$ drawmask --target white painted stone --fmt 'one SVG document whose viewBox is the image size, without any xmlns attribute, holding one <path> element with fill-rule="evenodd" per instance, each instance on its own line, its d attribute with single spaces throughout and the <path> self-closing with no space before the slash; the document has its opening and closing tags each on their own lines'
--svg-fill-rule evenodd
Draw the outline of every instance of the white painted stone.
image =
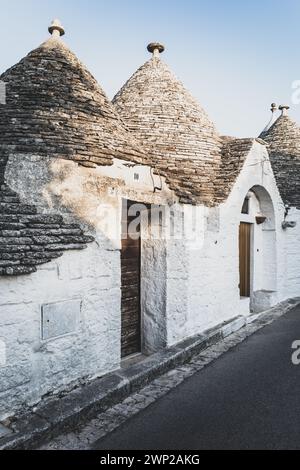
<svg viewBox="0 0 300 470">
<path fill-rule="evenodd" d="M 298 296 L 300 291 L 299 272 L 300 263 L 299 248 L 299 228 L 283 231 L 281 225 L 284 215 L 284 206 L 278 191 L 272 170 L 269 162 L 266 148 L 257 142 L 253 146 L 241 172 L 227 201 L 219 206 L 218 211 L 214 208 L 208 210 L 203 247 L 195 250 L 187 248 L 187 253 L 183 249 L 178 249 L 175 263 L 177 267 L 185 261 L 185 269 L 182 269 L 182 279 L 188 274 L 188 281 L 183 281 L 178 275 L 178 284 L 168 294 L 167 308 L 172 310 L 172 321 L 168 324 L 169 334 L 173 339 L 168 344 L 173 344 L 185 338 L 240 315 L 248 316 L 250 312 L 250 299 L 240 299 L 239 290 L 239 268 L 238 235 L 239 222 L 244 219 L 240 212 L 244 198 L 251 188 L 258 187 L 257 195 L 254 199 L 249 221 L 254 222 L 255 211 L 261 210 L 269 218 L 264 225 L 254 225 L 251 294 L 252 309 L 256 298 L 256 309 L 268 308 L 286 298 Z M 272 290 L 272 294 L 265 297 L 265 301 L 259 307 L 255 293 Z M 293 210 L 291 216 L 299 221 L 300 211 Z M 176 299 L 178 286 L 182 287 L 182 299 Z M 188 290 L 188 302 L 184 302 L 185 294 Z M 269 213 L 272 205 L 274 213 Z M 185 322 L 181 319 L 186 317 Z"/>
<path fill-rule="evenodd" d="M 41 332 L 43 340 L 48 340 L 57 337 L 76 332 L 80 316 L 81 304 L 81 300 L 69 300 L 64 302 L 45 304 L 41 306 Z"/>
<path fill-rule="evenodd" d="M 32 275 L 0 278 L 0 339 L 5 342 L 5 362 L 0 360 L 0 419 L 12 415 L 26 405 L 36 404 L 45 394 L 60 392 L 75 385 L 80 380 L 89 380 L 120 368 L 121 304 L 121 280 L 120 263 L 122 198 L 162 205 L 169 210 L 169 217 L 155 227 L 164 230 L 162 235 L 148 234 L 147 227 L 143 225 L 142 258 L 142 308 L 144 352 L 152 353 L 163 347 L 172 345 L 231 319 L 238 317 L 224 332 L 235 331 L 249 316 L 250 308 L 257 310 L 271 306 L 290 297 L 300 297 L 300 211 L 292 209 L 288 217 L 298 222 L 296 228 L 283 230 L 284 206 L 278 191 L 265 146 L 255 142 L 227 201 L 216 208 L 181 206 L 162 178 L 162 191 L 153 192 L 153 183 L 149 168 L 140 166 L 129 167 L 124 161 L 116 160 L 113 166 L 93 169 L 80 167 L 73 162 L 33 157 L 11 157 L 6 175 L 8 184 L 20 194 L 25 202 L 35 203 L 43 213 L 60 213 L 71 222 L 78 222 L 95 236 L 96 241 L 83 250 L 66 252 L 61 258 L 41 267 Z M 257 210 L 268 215 L 267 224 L 253 226 L 253 246 L 251 299 L 240 299 L 239 284 L 238 228 L 242 219 L 241 208 L 246 195 L 255 185 L 256 189 L 249 220 L 253 223 Z M 41 305 L 67 303 L 75 299 L 81 302 L 75 328 L 68 328 L 68 334 L 44 342 L 41 338 Z M 36 175 L 34 179 L 27 176 L 32 172 Z"/>
<path fill-rule="evenodd" d="M 225 325 L 221 330 L 223 337 L 226 337 L 241 329 L 246 324 L 246 320 L 244 316 L 241 316 L 237 318 Z"/>
</svg>

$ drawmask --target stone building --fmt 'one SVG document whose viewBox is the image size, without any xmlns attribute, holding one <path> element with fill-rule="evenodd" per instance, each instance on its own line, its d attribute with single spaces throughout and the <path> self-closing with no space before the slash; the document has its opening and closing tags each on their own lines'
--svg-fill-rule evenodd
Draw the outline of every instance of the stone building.
<svg viewBox="0 0 300 470">
<path fill-rule="evenodd" d="M 111 103 L 94 78 L 62 41 L 63 27 L 57 22 L 52 23 L 48 40 L 0 77 L 6 85 L 6 102 L 0 108 L 0 419 L 13 415 L 26 406 L 34 405 L 47 395 L 69 389 L 81 381 L 88 381 L 120 368 L 125 357 L 141 353 L 149 355 L 241 315 L 247 317 L 300 294 L 300 129 L 287 114 L 287 107 L 282 107 L 282 115 L 268 126 L 259 138 L 240 139 L 220 136 L 205 112 L 161 59 L 162 44 L 149 44 L 148 49 L 152 56 L 127 82 Z"/>
</svg>

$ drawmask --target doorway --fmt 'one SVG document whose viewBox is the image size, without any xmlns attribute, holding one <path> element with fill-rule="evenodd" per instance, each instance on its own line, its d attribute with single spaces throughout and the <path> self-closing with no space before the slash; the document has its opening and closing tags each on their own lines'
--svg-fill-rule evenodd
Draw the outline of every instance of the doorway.
<svg viewBox="0 0 300 470">
<path fill-rule="evenodd" d="M 138 203 L 128 200 L 122 200 L 122 237 L 121 260 L 121 357 L 123 358 L 141 352 L 141 221 L 139 216 Z M 136 203 L 137 210 L 133 207 Z"/>
<path fill-rule="evenodd" d="M 240 297 L 250 297 L 250 290 L 251 270 L 250 265 L 251 267 L 251 224 L 242 222 L 241 221 L 239 229 L 239 255 L 240 277 Z"/>
</svg>

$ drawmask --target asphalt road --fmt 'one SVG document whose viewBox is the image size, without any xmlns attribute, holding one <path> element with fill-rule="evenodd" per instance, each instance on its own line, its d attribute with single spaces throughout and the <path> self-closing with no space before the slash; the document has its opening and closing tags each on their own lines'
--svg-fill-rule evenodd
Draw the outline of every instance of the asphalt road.
<svg viewBox="0 0 300 470">
<path fill-rule="evenodd" d="M 129 420 L 115 431 L 94 445 L 94 449 L 111 450 L 117 449 L 128 450 L 136 449 L 151 450 L 254 449 L 300 449 L 300 366 L 292 365 L 291 356 L 293 352 L 291 345 L 296 340 L 300 340 L 300 308 L 299 306 L 270 325 L 257 332 L 205 368 L 188 379 L 169 393 Z"/>
</svg>

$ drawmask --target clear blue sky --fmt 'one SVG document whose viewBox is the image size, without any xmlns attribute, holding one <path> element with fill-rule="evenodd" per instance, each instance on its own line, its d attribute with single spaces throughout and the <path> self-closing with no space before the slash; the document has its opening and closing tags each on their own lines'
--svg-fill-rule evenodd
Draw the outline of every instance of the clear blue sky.
<svg viewBox="0 0 300 470">
<path fill-rule="evenodd" d="M 51 20 L 56 17 L 60 18 L 66 29 L 65 41 L 95 76 L 111 99 L 131 74 L 149 57 L 145 46 L 152 41 L 160 41 L 166 45 L 164 59 L 206 110 L 221 133 L 239 136 L 256 136 L 269 120 L 269 108 L 271 102 L 291 104 L 291 85 L 294 80 L 300 80 L 300 0 L 59 0 L 0 0 L 1 27 L 0 32 L 0 74 L 48 37 L 47 28 Z M 300 123 L 300 104 L 293 107 L 290 113 Z"/>
</svg>

